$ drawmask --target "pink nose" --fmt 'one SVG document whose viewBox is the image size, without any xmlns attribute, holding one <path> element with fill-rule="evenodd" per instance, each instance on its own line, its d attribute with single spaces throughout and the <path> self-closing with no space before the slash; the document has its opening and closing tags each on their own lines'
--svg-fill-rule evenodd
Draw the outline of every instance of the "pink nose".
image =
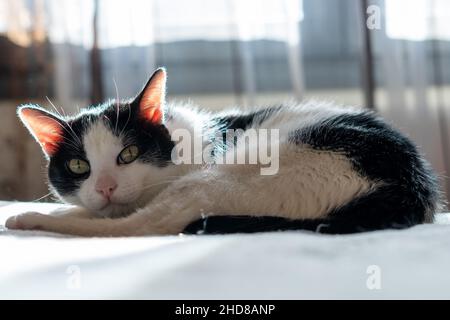
<svg viewBox="0 0 450 320">
<path fill-rule="evenodd" d="M 96 183 L 95 188 L 97 192 L 101 194 L 105 197 L 107 198 L 111 197 L 111 196 L 116 188 L 117 188 L 117 184 L 113 177 L 112 177 L 108 175 L 104 175 L 104 176 L 99 177 Z"/>
</svg>

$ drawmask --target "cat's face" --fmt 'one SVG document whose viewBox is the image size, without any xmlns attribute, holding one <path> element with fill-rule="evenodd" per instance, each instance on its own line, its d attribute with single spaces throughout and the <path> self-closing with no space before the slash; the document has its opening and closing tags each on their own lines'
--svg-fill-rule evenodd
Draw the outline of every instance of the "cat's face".
<svg viewBox="0 0 450 320">
<path fill-rule="evenodd" d="M 153 194 L 163 186 L 171 167 L 171 152 L 174 145 L 166 128 L 163 123 L 163 113 L 165 82 L 166 75 L 164 69 L 159 69 L 154 74 L 142 92 L 133 101 L 127 102 L 113 101 L 94 108 L 88 108 L 73 118 L 63 118 L 37 107 L 24 106 L 19 109 L 19 116 L 42 147 L 49 161 L 48 168 L 49 183 L 56 194 L 68 202 L 83 206 L 101 215 L 110 216 L 127 214 L 146 203 Z"/>
</svg>

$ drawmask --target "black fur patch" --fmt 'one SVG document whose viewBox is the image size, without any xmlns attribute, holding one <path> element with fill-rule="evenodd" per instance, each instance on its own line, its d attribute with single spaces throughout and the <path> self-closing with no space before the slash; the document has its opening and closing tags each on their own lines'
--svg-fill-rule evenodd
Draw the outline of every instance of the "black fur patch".
<svg viewBox="0 0 450 320">
<path fill-rule="evenodd" d="M 309 220 L 295 220 L 273 217 L 255 217 L 243 216 L 239 217 L 217 216 L 208 217 L 194 222 L 185 229 L 186 233 L 208 233 L 253 232 L 287 230 L 309 230 L 324 233 L 341 234 L 392 228 L 396 229 L 409 227 L 424 222 L 427 214 L 433 214 L 439 199 L 437 180 L 429 166 L 423 159 L 413 144 L 405 137 L 393 129 L 370 111 L 332 117 L 310 127 L 292 132 L 290 139 L 291 143 L 308 145 L 315 149 L 326 150 L 343 153 L 349 158 L 355 169 L 363 176 L 381 184 L 377 189 L 351 201 L 347 204 L 330 212 L 327 219 Z"/>
<path fill-rule="evenodd" d="M 65 125 L 63 143 L 60 144 L 56 153 L 50 158 L 48 174 L 49 181 L 59 194 L 64 195 L 69 195 L 74 193 L 82 182 L 89 177 L 89 174 L 85 175 L 75 175 L 68 169 L 66 164 L 70 159 L 77 158 L 81 158 L 88 161 L 83 145 L 81 144 L 83 136 L 90 127 L 99 121 L 103 121 L 106 127 L 110 129 L 113 134 L 122 136 L 123 146 L 137 145 L 140 151 L 140 155 L 136 161 L 147 163 L 161 167 L 167 166 L 171 159 L 171 153 L 174 143 L 171 141 L 169 132 L 163 125 L 150 123 L 138 116 L 138 102 L 122 103 L 117 106 L 115 102 L 111 102 L 100 106 L 89 108 L 77 116 L 69 120 Z"/>
<path fill-rule="evenodd" d="M 260 125 L 264 121 L 271 117 L 275 113 L 279 111 L 283 107 L 279 106 L 273 106 L 275 107 L 270 107 L 251 112 L 252 113 L 237 115 L 228 115 L 218 118 L 213 119 L 212 123 L 215 123 L 218 128 L 224 130 L 230 129 L 231 130 L 237 130 L 239 129 L 244 130 L 249 128 L 253 125 Z"/>
<path fill-rule="evenodd" d="M 355 228 L 363 230 L 373 230 L 397 225 L 406 227 L 424 222 L 427 212 L 434 211 L 438 198 L 438 184 L 436 178 L 411 141 L 370 112 L 363 112 L 355 114 L 349 114 L 333 117 L 309 128 L 297 131 L 292 134 L 291 140 L 296 143 L 306 144 L 318 149 L 342 152 L 351 160 L 355 169 L 362 175 L 373 181 L 378 181 L 382 186 L 376 190 L 355 200 L 344 206 L 330 213 L 333 219 L 344 219 Z"/>
<path fill-rule="evenodd" d="M 214 126 L 212 131 L 215 132 L 209 138 L 215 147 L 211 151 L 211 156 L 213 157 L 226 150 L 229 145 L 236 145 L 238 139 L 237 135 L 232 135 L 231 137 L 227 137 L 227 131 L 229 130 L 233 131 L 240 130 L 244 131 L 254 126 L 258 126 L 282 108 L 282 106 L 274 106 L 254 111 L 246 114 L 234 115 L 229 115 L 213 118 L 211 122 Z"/>
</svg>

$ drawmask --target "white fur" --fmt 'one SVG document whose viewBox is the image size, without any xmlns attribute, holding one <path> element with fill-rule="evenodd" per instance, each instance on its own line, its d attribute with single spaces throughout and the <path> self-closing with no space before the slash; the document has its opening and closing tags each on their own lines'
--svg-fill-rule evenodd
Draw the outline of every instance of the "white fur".
<svg viewBox="0 0 450 320">
<path fill-rule="evenodd" d="M 91 171 L 90 175 L 81 185 L 78 192 L 78 198 L 81 205 L 86 207 L 94 213 L 100 216 L 111 217 L 127 215 L 141 206 L 145 205 L 152 197 L 169 183 L 169 179 L 168 175 L 175 171 L 173 167 L 165 168 L 159 168 L 146 164 L 141 163 L 137 161 L 124 165 L 117 165 L 117 157 L 124 147 L 119 137 L 113 135 L 110 129 L 106 128 L 104 124 L 100 121 L 89 128 L 88 132 L 83 136 L 83 143 L 90 166 Z M 118 186 L 112 195 L 110 204 L 100 193 L 96 192 L 95 187 L 96 182 L 103 175 L 110 175 L 116 181 Z"/>
<path fill-rule="evenodd" d="M 287 139 L 290 132 L 315 123 L 336 114 L 348 113 L 354 111 L 325 103 L 310 102 L 285 108 L 262 123 L 258 128 L 280 129 L 280 171 L 274 176 L 260 176 L 260 165 L 220 165 L 209 167 L 171 165 L 164 169 L 137 162 L 121 166 L 116 165 L 116 159 L 123 146 L 118 138 L 100 123 L 92 127 L 84 136 L 84 143 L 88 159 L 91 165 L 91 175 L 81 186 L 79 193 L 79 203 L 98 215 L 113 217 L 135 213 L 123 219 L 84 220 L 72 217 L 56 220 L 51 217 L 34 215 L 22 220 L 20 225 L 39 226 L 52 231 L 82 235 L 113 235 L 172 234 L 182 231 L 188 224 L 204 215 L 268 215 L 300 219 L 323 218 L 331 210 L 345 204 L 357 196 L 367 192 L 377 186 L 376 182 L 367 180 L 356 172 L 347 158 L 339 153 L 315 150 L 306 145 L 295 145 L 288 143 Z M 187 106 L 170 106 L 166 113 L 166 126 L 170 133 L 181 127 L 194 133 L 195 128 L 203 127 L 211 114 L 198 112 Z M 103 174 L 113 175 L 119 185 L 112 198 L 113 204 L 103 208 L 105 201 L 95 190 L 96 179 Z"/>
</svg>

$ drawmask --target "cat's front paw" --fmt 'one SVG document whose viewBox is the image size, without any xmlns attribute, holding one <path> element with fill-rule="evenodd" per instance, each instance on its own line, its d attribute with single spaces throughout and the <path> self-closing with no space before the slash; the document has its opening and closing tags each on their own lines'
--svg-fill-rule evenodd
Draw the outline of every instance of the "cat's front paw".
<svg viewBox="0 0 450 320">
<path fill-rule="evenodd" d="M 10 229 L 21 230 L 39 230 L 43 229 L 43 224 L 49 217 L 43 214 L 35 212 L 29 212 L 8 218 L 5 224 L 6 228 Z"/>
</svg>

